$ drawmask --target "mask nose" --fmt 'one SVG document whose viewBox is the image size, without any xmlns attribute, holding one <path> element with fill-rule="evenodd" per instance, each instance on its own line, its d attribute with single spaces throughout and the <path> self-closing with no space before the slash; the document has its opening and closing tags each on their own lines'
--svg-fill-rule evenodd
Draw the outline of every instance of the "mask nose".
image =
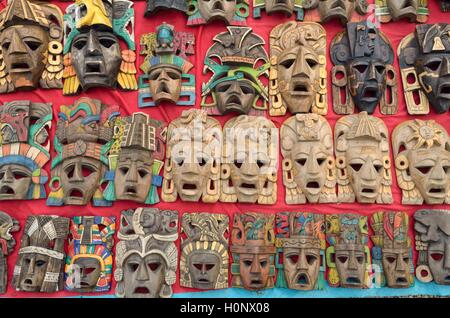
<svg viewBox="0 0 450 318">
<path fill-rule="evenodd" d="M 170 79 L 165 69 L 162 69 L 162 70 L 158 78 L 159 81 L 168 81 Z"/>
<path fill-rule="evenodd" d="M 357 264 L 356 256 L 354 252 L 355 251 L 351 251 L 349 255 L 349 262 L 348 269 L 352 270 L 356 270 L 358 269 Z"/>
<path fill-rule="evenodd" d="M 95 35 L 93 30 L 90 30 L 88 38 L 86 50 L 87 52 L 87 56 L 96 56 L 101 55 L 101 51 L 99 43 L 97 38 Z"/>
<path fill-rule="evenodd" d="M 363 165 L 360 171 L 361 171 L 361 175 L 365 181 L 372 181 L 376 180 L 377 174 L 377 172 L 373 164 L 372 159 L 368 158 L 366 162 Z"/>
<path fill-rule="evenodd" d="M 12 35 L 10 47 L 10 53 L 27 53 L 27 48 L 25 44 L 21 38 L 17 30 L 14 29 L 12 33 Z"/>
<path fill-rule="evenodd" d="M 307 173 L 311 175 L 315 175 L 319 173 L 319 171 L 320 167 L 314 154 L 312 153 L 310 153 L 308 157 L 307 164 L 306 163 Z"/>
<path fill-rule="evenodd" d="M 132 162 L 126 175 L 126 181 L 129 182 L 136 182 L 137 180 L 138 171 L 137 170 L 136 163 L 134 162 Z"/>
<path fill-rule="evenodd" d="M 147 267 L 145 264 L 139 264 L 138 271 L 137 275 L 136 280 L 141 281 L 147 281 L 149 278 Z"/>
<path fill-rule="evenodd" d="M 371 80 L 376 80 L 376 69 L 375 65 L 371 64 L 369 66 L 368 79 Z"/>
<path fill-rule="evenodd" d="M 246 175 L 251 177 L 258 176 L 259 174 L 259 172 L 258 167 L 256 163 L 252 163 L 247 160 L 242 164 L 242 165 L 240 170 Z"/>
<path fill-rule="evenodd" d="M 261 272 L 261 268 L 257 255 L 254 255 L 251 267 L 250 269 L 250 273 L 259 273 Z"/>
<path fill-rule="evenodd" d="M 398 271 L 405 271 L 406 265 L 406 264 L 403 259 L 403 256 L 399 254 L 398 256 L 397 254 L 396 269 Z"/>
<path fill-rule="evenodd" d="M 444 181 L 444 180 L 446 177 L 446 173 L 443 167 L 441 162 L 440 161 L 436 163 L 436 164 L 431 170 L 430 175 L 430 179 L 434 180 L 435 181 Z"/>
<path fill-rule="evenodd" d="M 68 179 L 72 182 L 76 182 L 83 181 L 83 176 L 81 163 L 77 162 L 79 163 L 75 163 L 73 174 L 71 178 Z"/>
<path fill-rule="evenodd" d="M 14 176 L 10 167 L 6 167 L 4 174 L 1 180 L 5 183 L 12 183 L 14 180 Z"/>
<path fill-rule="evenodd" d="M 300 270 L 306 270 L 308 269 L 308 265 L 307 260 L 305 253 L 303 249 L 301 249 L 298 257 L 299 257 L 297 264 L 297 269 Z"/>
<path fill-rule="evenodd" d="M 27 271 L 27 275 L 30 276 L 34 275 L 35 262 L 36 262 L 35 258 L 33 256 L 30 260 L 30 261 Z"/>
<path fill-rule="evenodd" d="M 310 67 L 306 60 L 304 50 L 300 48 L 298 52 L 297 56 L 294 62 L 294 67 L 292 75 L 295 76 L 302 76 L 308 78 L 309 78 L 310 71 Z"/>
<path fill-rule="evenodd" d="M 233 81 L 229 89 L 228 88 L 228 92 L 231 96 L 231 94 L 236 94 L 238 95 L 242 93 L 242 91 L 238 82 L 239 81 Z"/>
</svg>

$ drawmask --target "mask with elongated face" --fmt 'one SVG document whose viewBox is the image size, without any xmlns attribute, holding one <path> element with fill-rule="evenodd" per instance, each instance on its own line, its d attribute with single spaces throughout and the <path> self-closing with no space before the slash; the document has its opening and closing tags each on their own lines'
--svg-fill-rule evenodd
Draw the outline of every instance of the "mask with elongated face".
<svg viewBox="0 0 450 318">
<path fill-rule="evenodd" d="M 411 22 L 425 23 L 427 21 L 429 13 L 427 0 L 379 0 L 375 2 L 376 6 L 376 15 L 380 21 L 380 22 L 385 23 L 392 21 L 395 21 L 403 19 L 407 19 Z"/>
<path fill-rule="evenodd" d="M 307 8 L 314 8 L 318 7 L 320 19 L 322 23 L 326 23 L 332 20 L 339 20 L 343 26 L 344 25 L 353 20 L 355 10 L 359 15 L 365 15 L 368 11 L 369 4 L 367 0 L 314 0 L 310 1 L 306 1 L 313 4 L 307 4 Z"/>
<path fill-rule="evenodd" d="M 304 9 L 309 9 L 311 5 L 308 2 L 299 0 L 253 0 L 253 18 L 261 18 L 261 11 L 265 10 L 268 15 L 275 13 L 279 13 L 284 14 L 289 17 L 294 13 L 297 21 L 302 21 L 304 17 Z"/>
<path fill-rule="evenodd" d="M 245 21 L 249 14 L 249 5 L 248 0 L 193 0 L 188 7 L 187 13 L 188 17 L 187 25 L 195 25 L 211 23 L 218 20 L 222 21 L 227 25 L 245 25 Z"/>
<path fill-rule="evenodd" d="M 14 249 L 16 242 L 12 234 L 20 230 L 19 222 L 4 212 L 0 211 L 0 294 L 6 293 L 8 280 L 8 270 L 7 257 Z"/>
<path fill-rule="evenodd" d="M 145 16 L 149 16 L 153 14 L 155 14 L 161 10 L 168 10 L 172 9 L 177 10 L 184 12 L 186 12 L 188 8 L 187 7 L 187 2 L 184 0 L 147 0 L 147 5 L 145 13 Z"/>
</svg>

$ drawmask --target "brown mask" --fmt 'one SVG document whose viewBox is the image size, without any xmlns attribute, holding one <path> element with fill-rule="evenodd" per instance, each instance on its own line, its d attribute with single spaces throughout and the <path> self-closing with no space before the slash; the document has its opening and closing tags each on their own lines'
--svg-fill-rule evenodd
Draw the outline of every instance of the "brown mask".
<svg viewBox="0 0 450 318">
<path fill-rule="evenodd" d="M 12 234 L 13 233 L 19 231 L 20 227 L 18 221 L 10 216 L 4 212 L 0 211 L 0 294 L 6 293 L 8 280 L 8 270 L 7 257 L 14 249 L 16 242 Z"/>
<path fill-rule="evenodd" d="M 236 213 L 234 216 L 231 241 L 231 250 L 233 259 L 233 263 L 231 267 L 232 283 L 232 287 L 241 287 L 251 290 L 259 290 L 274 287 L 274 281 L 275 271 L 274 260 L 275 254 L 274 215 L 267 215 L 251 212 L 242 214 Z"/>
<path fill-rule="evenodd" d="M 376 15 L 380 21 L 380 22 L 385 23 L 392 21 L 396 21 L 402 19 L 407 19 L 411 22 L 425 23 L 428 19 L 429 14 L 428 5 L 427 1 L 419 0 L 386 0 L 377 2 L 376 3 Z"/>
<path fill-rule="evenodd" d="M 365 15 L 368 11 L 368 7 L 369 5 L 367 0 L 318 0 L 318 8 L 320 17 L 322 23 L 326 23 L 332 20 L 336 19 L 340 20 L 341 24 L 344 25 L 351 21 L 356 10 L 359 15 Z M 317 1 L 313 0 L 315 4 Z"/>
<path fill-rule="evenodd" d="M 233 20 L 237 10 L 237 6 L 238 0 L 197 0 L 197 4 L 199 13 L 206 23 L 216 20 L 223 20 L 227 24 L 231 24 Z"/>
<path fill-rule="evenodd" d="M 393 202 L 391 190 L 392 178 L 390 169 L 391 167 L 389 146 L 388 129 L 381 119 L 369 115 L 365 112 L 362 112 L 357 115 L 351 115 L 343 117 L 336 123 L 334 135 L 335 139 L 338 193 L 338 202 L 354 202 L 355 200 L 360 203 L 370 203 L 389 204 Z"/>
<path fill-rule="evenodd" d="M 332 131 L 330 126 L 325 118 L 316 114 L 297 114 L 284 122 L 281 128 L 281 151 L 284 159 L 282 164 L 283 170 L 283 182 L 286 192 L 286 203 L 291 204 L 303 204 L 307 202 L 316 203 L 330 203 L 337 202 L 337 197 L 335 192 L 336 180 L 336 168 L 333 149 L 333 142 Z"/>
<path fill-rule="evenodd" d="M 450 139 L 448 134 L 444 127 L 432 120 L 424 121 L 416 119 L 404 122 L 396 127 L 393 132 L 393 147 L 398 184 L 402 190 L 402 204 L 413 204 L 422 205 L 424 200 L 428 204 L 450 204 L 450 190 L 449 186 L 450 178 Z"/>
<path fill-rule="evenodd" d="M 12 283 L 17 291 L 34 292 L 42 292 L 51 293 L 61 291 L 63 287 L 63 265 L 65 260 L 64 243 L 69 231 L 69 219 L 62 217 L 45 215 L 47 216 L 31 216 L 27 218 L 21 242 L 21 246 L 14 271 Z"/>
<path fill-rule="evenodd" d="M 228 216 L 221 214 L 197 213 L 187 213 L 183 215 L 182 224 L 182 238 L 183 234 L 187 238 L 182 241 L 181 247 L 180 268 L 180 286 L 202 289 L 217 289 L 228 288 L 228 266 L 229 262 L 228 247 L 228 230 L 229 221 Z"/>
</svg>

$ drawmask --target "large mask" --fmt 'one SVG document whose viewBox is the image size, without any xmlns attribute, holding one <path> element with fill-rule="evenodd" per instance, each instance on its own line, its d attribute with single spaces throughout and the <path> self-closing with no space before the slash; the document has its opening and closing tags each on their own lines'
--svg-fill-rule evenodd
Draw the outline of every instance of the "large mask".
<svg viewBox="0 0 450 318">
<path fill-rule="evenodd" d="M 127 298 L 168 298 L 172 296 L 172 286 L 175 282 L 178 260 L 178 251 L 174 242 L 178 239 L 178 212 L 174 211 L 145 208 L 138 208 L 134 210 L 122 211 L 118 235 L 119 241 L 116 245 L 116 267 L 114 273 L 114 277 L 117 283 L 115 296 Z"/>
<path fill-rule="evenodd" d="M 268 204 L 275 204 L 277 197 L 277 178 L 279 143 L 278 130 L 272 121 L 264 117 L 241 115 L 228 121 L 224 126 L 221 174 L 221 194 L 220 198 L 221 202 L 234 202 Z"/>
<path fill-rule="evenodd" d="M 428 204 L 450 204 L 450 139 L 448 133 L 445 128 L 433 120 L 425 121 L 417 119 L 404 122 L 395 128 L 392 135 L 397 181 L 402 191 L 402 204 L 411 204 L 422 205 L 424 201 Z"/>
<path fill-rule="evenodd" d="M 12 234 L 13 233 L 19 231 L 20 227 L 18 221 L 10 216 L 4 212 L 0 211 L 0 294 L 6 293 L 8 280 L 8 269 L 7 256 L 13 252 L 16 242 Z"/>
<path fill-rule="evenodd" d="M 134 36 L 134 15 L 133 2 L 126 0 L 78 0 L 73 4 L 67 7 L 65 17 L 64 72 L 63 76 L 64 80 L 63 95 L 75 95 L 81 90 L 85 91 L 93 87 L 103 87 L 114 88 L 118 86 L 125 90 L 133 90 L 137 89 L 135 61 L 136 61 Z M 124 40 L 126 48 L 121 50 L 120 39 Z"/>
<path fill-rule="evenodd" d="M 209 114 L 216 115 L 222 115 L 231 112 L 235 112 L 240 114 L 259 115 L 264 115 L 267 105 L 268 97 L 267 88 L 261 81 L 268 76 L 268 69 L 270 65 L 267 54 L 264 48 L 265 41 L 253 32 L 251 28 L 247 27 L 227 27 L 228 31 L 219 34 L 214 37 L 214 44 L 211 46 L 206 54 L 204 64 L 205 64 L 204 73 L 209 70 L 212 74 L 210 80 L 202 85 L 202 100 L 201 105 Z"/>
<path fill-rule="evenodd" d="M 446 285 L 450 285 L 450 210 L 420 210 L 415 212 L 414 217 L 415 222 L 414 227 L 416 235 L 415 246 L 419 254 L 416 267 L 416 276 L 419 281 L 426 283 L 433 281 L 438 284 Z"/>
<path fill-rule="evenodd" d="M 206 112 L 196 109 L 192 109 L 183 112 L 181 116 L 170 123 L 167 134 L 167 148 L 166 161 L 164 167 L 164 178 L 162 190 L 162 199 L 167 202 L 174 202 L 179 196 L 182 201 L 187 201 L 196 202 L 200 200 L 207 203 L 214 203 L 219 199 L 220 191 L 220 170 L 222 139 L 222 132 L 220 124 L 217 120 L 207 116 Z"/>
<path fill-rule="evenodd" d="M 63 290 L 63 267 L 65 259 L 64 243 L 69 231 L 69 218 L 46 215 L 44 216 L 31 216 L 27 218 L 21 242 L 21 247 L 19 251 L 12 282 L 17 291 L 54 293 Z"/>
<path fill-rule="evenodd" d="M 371 272 L 371 264 L 370 251 L 368 245 L 368 226 L 367 217 L 354 214 L 331 214 L 326 216 L 326 239 L 330 246 L 326 249 L 326 258 L 328 270 L 327 278 L 330 286 L 334 287 L 357 288 L 370 288 L 371 284 L 369 275 Z"/>
<path fill-rule="evenodd" d="M 62 105 L 59 112 L 54 144 L 57 155 L 53 158 L 51 166 L 51 177 L 50 186 L 51 192 L 47 200 L 47 205 L 53 206 L 70 205 L 85 205 L 92 200 L 92 204 L 98 206 L 108 206 L 112 203 L 105 200 L 103 193 L 106 182 L 104 175 L 108 168 L 108 152 L 113 142 L 114 121 L 119 114 L 119 106 L 108 106 L 98 101 L 83 96 L 73 104 L 68 106 Z"/>
<path fill-rule="evenodd" d="M 336 167 L 334 155 L 332 129 L 325 118 L 316 114 L 297 114 L 284 122 L 281 128 L 281 152 L 283 156 L 282 169 L 283 167 L 283 183 L 285 187 L 286 195 L 286 203 L 290 204 L 321 203 L 330 203 L 337 202 L 337 198 L 335 190 L 336 184 Z"/>
<path fill-rule="evenodd" d="M 161 10 L 167 10 L 171 9 L 178 10 L 184 12 L 186 12 L 188 8 L 187 5 L 187 1 L 183 0 L 147 0 L 147 5 L 145 13 L 145 16 L 149 16 L 153 14 L 155 14 Z"/>
<path fill-rule="evenodd" d="M 391 21 L 395 21 L 403 19 L 407 19 L 411 22 L 424 23 L 428 20 L 429 11 L 428 6 L 428 0 L 375 0 L 376 8 L 376 15 L 379 21 L 383 23 L 387 23 Z"/>
<path fill-rule="evenodd" d="M 304 10 L 305 4 L 304 6 L 305 0 L 253 0 L 253 18 L 261 18 L 261 11 L 264 9 L 269 16 L 273 13 L 280 13 L 284 14 L 288 17 L 295 13 L 296 20 L 301 21 L 304 19 Z"/>
<path fill-rule="evenodd" d="M 306 9 L 314 9 L 318 8 L 321 24 L 326 23 L 332 20 L 339 20 L 344 26 L 353 20 L 355 10 L 359 15 L 363 16 L 367 13 L 369 8 L 369 4 L 367 0 L 303 0 L 303 7 Z"/>
<path fill-rule="evenodd" d="M 391 187 L 392 181 L 388 131 L 387 127 L 381 119 L 368 115 L 365 111 L 355 115 L 343 116 L 336 124 L 334 133 L 335 139 L 338 192 L 338 202 L 352 202 L 367 203 L 389 204 L 393 202 Z"/>
<path fill-rule="evenodd" d="M 450 12 L 450 0 L 439 0 L 440 2 L 440 7 L 442 12 Z"/>
<path fill-rule="evenodd" d="M 330 53 L 334 66 L 332 70 L 333 98 L 334 111 L 338 114 L 353 114 L 355 105 L 359 111 L 366 111 L 371 115 L 379 103 L 381 113 L 387 115 L 395 114 L 398 109 L 397 82 L 395 70 L 393 66 L 394 60 L 394 52 L 388 38 L 377 28 L 368 22 L 348 23 L 346 31 L 340 33 L 334 38 L 330 48 Z"/>
<path fill-rule="evenodd" d="M 194 55 L 195 36 L 191 33 L 183 32 L 176 32 L 173 26 L 165 23 L 157 27 L 156 33 L 149 33 L 141 36 L 141 55 L 145 55 L 144 61 L 140 67 L 145 74 L 139 76 L 139 108 L 158 105 L 162 103 L 167 102 L 183 106 L 191 106 L 195 104 L 195 78 L 194 74 L 189 74 L 194 65 L 188 61 L 187 55 Z"/>
<path fill-rule="evenodd" d="M 113 142 L 109 154 L 109 170 L 105 178 L 109 183 L 103 194 L 105 199 L 109 201 L 124 200 L 129 200 L 149 204 L 154 204 L 160 201 L 156 188 L 162 185 L 162 178 L 159 174 L 163 166 L 165 147 L 164 147 L 166 128 L 162 122 L 152 119 L 146 114 L 139 112 L 127 117 L 120 117 L 116 119 L 114 126 L 114 131 Z"/>
<path fill-rule="evenodd" d="M 325 285 L 325 249 L 326 245 L 325 234 L 325 219 L 323 215 L 304 212 L 282 212 L 277 214 L 276 225 L 276 237 L 277 255 L 276 266 L 278 270 L 278 274 L 276 282 L 276 287 L 293 289 L 298 290 L 307 290 L 322 289 Z"/>
<path fill-rule="evenodd" d="M 411 244 L 408 232 L 409 230 L 409 218 L 407 214 L 403 212 L 377 212 L 371 215 L 370 223 L 374 233 L 371 237 L 373 243 L 372 256 L 376 282 L 378 287 L 387 286 L 393 288 L 409 288 L 414 282 L 414 271 Z"/>
<path fill-rule="evenodd" d="M 429 114 L 429 103 L 437 113 L 444 113 L 448 111 L 450 107 L 450 25 L 446 23 L 439 24 L 429 24 L 416 26 L 415 32 L 407 36 L 401 41 L 398 52 L 405 97 L 409 114 Z"/>
<path fill-rule="evenodd" d="M 320 24 L 309 22 L 298 23 L 294 22 L 288 22 L 275 27 L 270 34 L 270 61 L 271 65 L 270 72 L 269 98 L 270 102 L 270 116 L 283 116 L 288 109 L 292 114 L 312 112 L 326 116 L 328 110 L 327 101 L 326 58 L 326 31 Z"/>
<path fill-rule="evenodd" d="M 251 213 L 235 213 L 231 238 L 231 250 L 233 259 L 233 263 L 231 267 L 232 283 L 232 287 L 241 287 L 250 290 L 261 290 L 267 288 L 271 288 L 274 286 L 275 268 L 274 264 L 275 252 L 275 244 L 274 223 L 275 215 L 268 215 L 250 212 Z"/>
<path fill-rule="evenodd" d="M 46 198 L 45 184 L 48 182 L 48 175 L 44 167 L 50 159 L 49 148 L 50 150 L 49 133 L 51 128 L 52 110 L 50 103 L 33 103 L 29 101 L 15 101 L 8 102 L 0 106 L 0 200 L 39 199 Z"/>
<path fill-rule="evenodd" d="M 189 3 L 187 11 L 188 18 L 187 25 L 193 25 L 206 24 L 217 20 L 221 20 L 227 25 L 245 25 L 250 10 L 248 0 L 192 0 L 187 2 Z"/>
<path fill-rule="evenodd" d="M 186 287 L 201 289 L 217 289 L 228 288 L 228 270 L 229 258 L 228 249 L 229 217 L 223 214 L 197 213 L 184 213 L 182 220 L 182 229 L 181 236 L 187 237 L 181 242 L 180 271 L 180 285 Z"/>
<path fill-rule="evenodd" d="M 113 258 L 112 249 L 114 242 L 113 237 L 115 230 L 115 217 L 85 216 L 78 216 L 71 219 L 70 229 L 71 239 L 69 243 L 68 253 L 65 264 L 65 289 L 70 291 L 79 292 L 105 292 L 111 289 Z"/>
<path fill-rule="evenodd" d="M 37 3 L 27 0 L 10 0 L 0 14 L 0 93 L 6 93 L 18 90 L 31 90 L 40 87 L 45 89 L 62 88 L 63 63 L 62 58 L 63 47 L 62 46 L 63 32 L 62 28 L 63 22 L 62 12 L 56 5 L 44 3 Z"/>
</svg>

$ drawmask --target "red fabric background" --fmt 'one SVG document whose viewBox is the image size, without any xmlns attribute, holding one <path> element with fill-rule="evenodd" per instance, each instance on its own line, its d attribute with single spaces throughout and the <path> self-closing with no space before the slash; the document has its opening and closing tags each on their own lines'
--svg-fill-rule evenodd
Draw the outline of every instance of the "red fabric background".
<svg viewBox="0 0 450 318">
<path fill-rule="evenodd" d="M 427 206 L 401 206 L 401 192 L 394 177 L 392 189 L 395 203 L 389 206 L 352 204 L 286 205 L 280 164 L 278 179 L 278 200 L 276 205 L 270 206 L 243 204 L 229 204 L 221 203 L 211 204 L 178 202 L 172 203 L 160 202 L 156 207 L 163 209 L 177 209 L 181 215 L 187 212 L 207 212 L 226 213 L 230 215 L 230 225 L 232 215 L 237 212 L 252 211 L 266 213 L 274 213 L 284 211 L 307 211 L 325 213 L 335 213 L 354 212 L 367 215 L 383 209 L 404 211 L 411 215 L 417 210 L 423 208 L 433 208 L 438 209 L 449 208 L 445 205 Z M 0 95 L 0 103 L 22 99 L 37 102 L 53 102 L 54 124 L 52 130 L 53 139 L 57 115 L 61 104 L 69 105 L 82 96 L 100 99 L 107 104 L 119 104 L 122 108 L 122 115 L 127 115 L 137 111 L 142 111 L 149 114 L 154 118 L 168 123 L 179 116 L 188 107 L 169 105 L 142 109 L 138 109 L 138 91 L 126 92 L 117 90 L 95 89 L 75 97 L 64 97 L 61 90 L 39 90 Z M 35 293 L 16 292 L 10 284 L 24 225 L 28 214 L 53 214 L 68 217 L 79 215 L 93 215 L 114 216 L 118 219 L 122 210 L 142 206 L 133 202 L 119 201 L 106 208 L 86 206 L 47 207 L 44 200 L 0 202 L 0 210 L 4 211 L 20 221 L 22 230 L 14 235 L 17 241 L 16 249 L 8 258 L 9 272 L 7 297 L 40 297 L 45 296 L 60 297 L 80 295 L 64 291 L 48 295 Z M 186 27 L 186 17 L 182 12 L 169 11 L 161 12 L 148 18 L 143 18 L 147 1 L 135 1 L 135 39 L 138 50 L 140 36 L 145 33 L 154 32 L 156 27 L 163 22 L 174 25 L 177 31 L 185 31 L 194 33 L 196 38 L 195 55 L 189 58 L 194 64 L 197 98 L 195 107 L 199 109 L 201 84 L 208 79 L 210 74 L 202 75 L 204 55 L 212 43 L 212 39 L 216 34 L 226 30 L 224 24 L 219 22 L 206 26 Z M 434 119 L 445 127 L 450 132 L 449 112 L 439 115 L 432 110 L 428 116 L 408 116 L 406 109 L 397 61 L 395 66 L 399 76 L 399 112 L 393 116 L 383 116 L 377 108 L 375 116 L 383 118 L 391 133 L 395 126 L 403 121 L 415 118 L 426 119 Z M 271 30 L 275 25 L 294 19 L 278 15 L 268 16 L 263 11 L 261 19 L 248 18 L 247 23 L 254 31 L 265 39 L 267 52 L 269 52 L 268 38 Z M 415 24 L 401 21 L 381 26 L 383 32 L 387 34 L 396 50 L 402 38 L 414 30 Z M 438 1 L 430 0 L 430 13 L 429 23 L 450 22 L 450 14 L 441 13 L 438 7 Z M 331 80 L 328 79 L 328 113 L 326 117 L 333 128 L 339 116 L 332 111 Z M 328 45 L 342 27 L 337 21 L 326 25 Z M 268 117 L 279 127 L 290 115 L 283 117 Z M 180 287 L 178 280 L 174 287 L 174 293 L 186 292 L 193 290 Z M 63 11 L 71 2 L 51 1 L 59 6 Z M 223 124 L 233 116 L 215 116 Z M 313 20 L 313 15 L 307 13 L 305 20 Z M 144 59 L 138 55 L 137 68 Z M 328 55 L 328 75 L 332 66 Z M 6 0 L 1 0 L 0 9 L 5 6 Z M 114 294 L 115 281 L 113 287 L 109 294 Z M 46 167 L 50 174 L 50 163 Z M 411 238 L 414 238 L 411 225 Z M 395 176 L 394 166 L 391 174 Z M 52 157 L 54 151 L 52 146 Z"/>
</svg>

